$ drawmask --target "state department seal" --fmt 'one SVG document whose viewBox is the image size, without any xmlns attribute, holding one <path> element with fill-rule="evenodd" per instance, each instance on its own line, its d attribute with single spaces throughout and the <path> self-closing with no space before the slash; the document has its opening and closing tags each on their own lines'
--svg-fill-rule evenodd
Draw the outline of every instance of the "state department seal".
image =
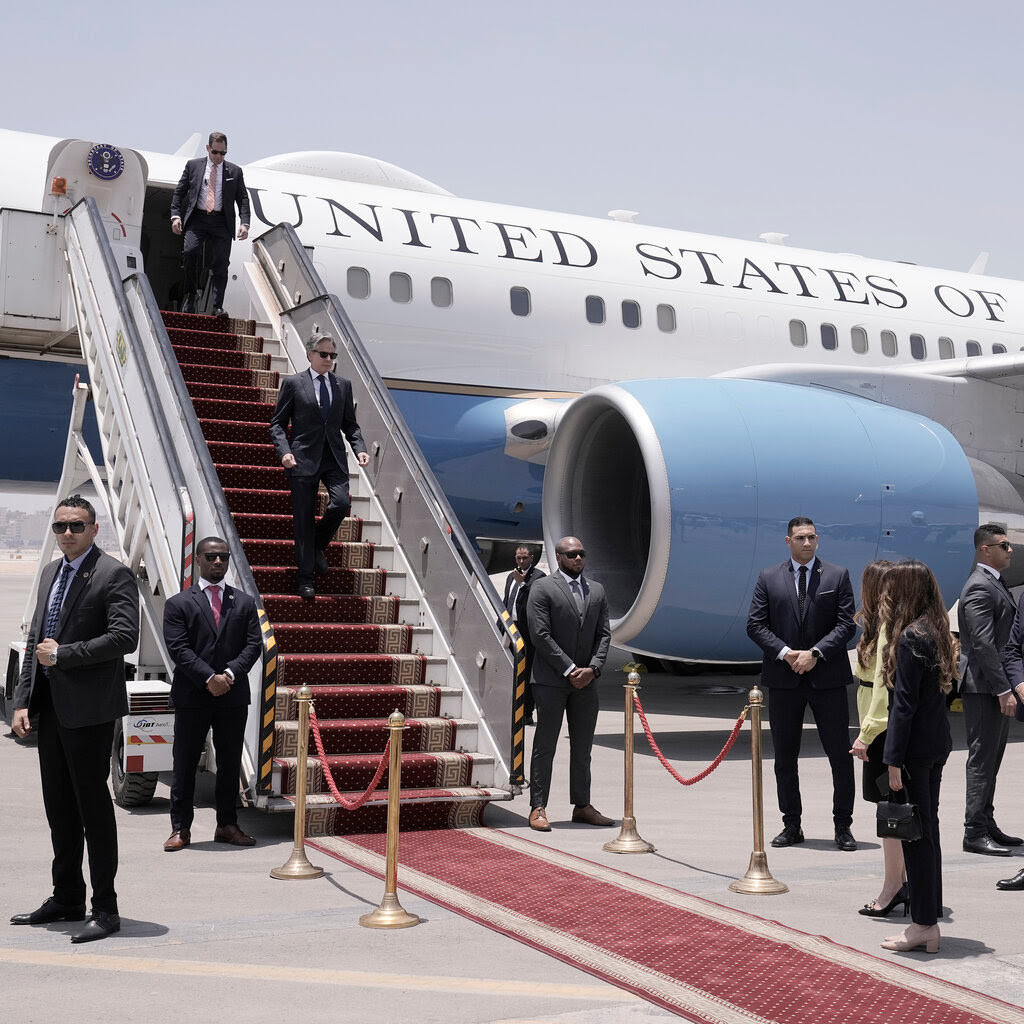
<svg viewBox="0 0 1024 1024">
<path fill-rule="evenodd" d="M 125 166 L 124 156 L 117 148 L 106 144 L 97 144 L 90 149 L 87 159 L 87 165 L 91 174 L 103 181 L 114 181 L 123 173 Z"/>
</svg>

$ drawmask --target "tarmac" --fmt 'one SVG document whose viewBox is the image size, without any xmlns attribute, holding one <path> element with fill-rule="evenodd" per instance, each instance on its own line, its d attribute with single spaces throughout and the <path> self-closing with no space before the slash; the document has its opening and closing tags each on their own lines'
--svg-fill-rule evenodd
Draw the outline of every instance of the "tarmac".
<svg viewBox="0 0 1024 1024">
<path fill-rule="evenodd" d="M 399 900 L 422 921 L 416 928 L 380 932 L 360 927 L 358 918 L 381 903 L 383 882 L 311 850 L 326 875 L 314 881 L 278 881 L 268 873 L 288 860 L 292 847 L 292 816 L 242 809 L 239 823 L 259 841 L 251 850 L 213 844 L 212 779 L 201 776 L 192 847 L 167 855 L 161 847 L 169 832 L 167 780 L 162 777 L 150 806 L 117 810 L 120 845 L 118 888 L 123 931 L 102 942 L 72 947 L 69 923 L 36 928 L 0 926 L 5 1018 L 21 1022 L 174 1020 L 327 1021 L 470 1024 L 634 1024 L 680 1018 L 546 955 L 402 891 L 399 865 Z M 637 723 L 635 811 L 639 834 L 658 848 L 653 854 L 621 856 L 601 850 L 618 831 L 571 824 L 567 792 L 567 740 L 560 741 L 549 808 L 553 832 L 530 833 L 527 794 L 488 808 L 485 822 L 578 856 L 886 958 L 878 942 L 901 929 L 905 919 L 875 920 L 856 914 L 880 890 L 882 858 L 871 805 L 858 801 L 853 829 L 860 845 L 854 853 L 839 852 L 832 841 L 830 774 L 812 724 L 806 725 L 802 766 L 805 844 L 767 853 L 771 872 L 790 892 L 771 896 L 740 895 L 726 888 L 746 871 L 752 844 L 750 728 L 745 725 L 730 755 L 706 780 L 685 788 L 671 778 L 649 749 Z M 946 768 L 941 800 L 945 903 L 941 952 L 900 956 L 907 966 L 1021 1006 L 1024 1002 L 1024 892 L 999 893 L 994 883 L 1024 867 L 1024 846 L 1010 859 L 961 852 L 965 749 L 961 715 L 952 715 L 955 749 Z M 678 772 L 689 778 L 707 766 L 722 748 L 757 675 L 674 676 L 645 674 L 639 694 L 658 742 Z M 35 908 L 49 893 L 50 845 L 42 808 L 35 750 L 0 727 L 0 856 L 5 872 L 0 919 Z M 601 705 L 593 762 L 595 807 L 618 819 L 623 803 L 623 675 L 607 669 L 600 681 Z M 1024 835 L 1024 810 L 1019 781 L 1024 773 L 1024 727 L 1013 722 L 995 803 L 1001 828 Z M 0 565 L 0 636 L 16 639 L 32 576 Z M 766 839 L 779 829 L 767 727 L 764 731 Z M 628 656 L 616 651 L 608 669 L 620 666 Z"/>
</svg>

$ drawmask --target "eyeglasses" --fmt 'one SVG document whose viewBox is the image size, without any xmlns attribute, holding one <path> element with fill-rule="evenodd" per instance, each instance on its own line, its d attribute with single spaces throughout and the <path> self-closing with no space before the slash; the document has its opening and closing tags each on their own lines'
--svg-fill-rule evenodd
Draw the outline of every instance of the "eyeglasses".
<svg viewBox="0 0 1024 1024">
<path fill-rule="evenodd" d="M 86 527 L 94 524 L 81 521 L 71 521 L 67 522 L 55 522 L 51 524 L 52 532 L 56 535 L 62 535 L 69 529 L 76 535 L 84 533 Z"/>
<path fill-rule="evenodd" d="M 315 354 L 322 358 L 331 360 L 332 361 L 336 361 L 338 357 L 336 353 L 330 352 L 324 352 L 317 350 Z"/>
<path fill-rule="evenodd" d="M 563 557 L 571 559 L 580 558 L 586 558 L 585 550 L 579 549 L 563 552 L 561 553 Z"/>
<path fill-rule="evenodd" d="M 1004 541 L 993 544 L 985 545 L 982 546 L 989 547 L 998 547 L 1005 551 L 1010 551 L 1012 547 L 1009 541 Z"/>
<path fill-rule="evenodd" d="M 210 153 L 213 155 L 226 155 L 227 150 L 225 149 L 217 150 L 219 149 L 210 149 Z"/>
<path fill-rule="evenodd" d="M 210 562 L 222 561 L 225 563 L 229 562 L 230 557 L 230 553 L 219 553 L 221 552 L 208 553 L 204 552 L 201 557 Z"/>
</svg>

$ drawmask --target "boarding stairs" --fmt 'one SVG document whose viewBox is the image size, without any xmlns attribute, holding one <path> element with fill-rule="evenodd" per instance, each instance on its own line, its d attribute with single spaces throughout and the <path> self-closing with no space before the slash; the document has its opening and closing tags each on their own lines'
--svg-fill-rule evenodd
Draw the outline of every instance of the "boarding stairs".
<svg viewBox="0 0 1024 1024">
<path fill-rule="evenodd" d="M 192 582 L 193 545 L 209 533 L 225 537 L 232 555 L 229 582 L 257 597 L 264 640 L 263 657 L 250 674 L 251 705 L 243 763 L 242 793 L 252 804 L 270 810 L 291 809 L 295 793 L 298 689 L 311 686 L 332 779 L 344 795 L 356 797 L 372 779 L 387 740 L 387 717 L 396 709 L 406 715 L 402 765 L 402 827 L 429 828 L 477 824 L 488 801 L 510 799 L 522 784 L 522 719 L 513 734 L 514 635 L 502 622 L 502 604 L 338 301 L 327 293 L 291 226 L 279 225 L 253 243 L 253 260 L 242 267 L 258 319 L 236 320 L 158 311 L 144 273 L 127 273 L 114 254 L 95 204 L 87 197 L 53 223 L 66 261 L 66 279 L 90 384 L 77 384 L 60 493 L 91 481 L 115 528 L 122 557 L 140 579 L 144 631 L 130 688 L 131 712 L 118 735 L 122 802 L 140 802 L 150 796 L 157 777 L 137 751 L 166 723 L 169 662 L 160 627 L 164 599 Z M 315 602 L 297 598 L 289 490 L 269 439 L 268 425 L 281 375 L 306 366 L 303 341 L 314 330 L 332 334 L 339 345 L 338 373 L 351 379 L 362 431 L 372 458 L 365 470 L 349 462 L 354 507 L 328 550 L 329 574 L 318 578 Z M 386 812 L 386 780 L 359 811 L 343 811 L 331 796 L 318 759 L 308 766 L 308 835 L 383 830 Z M 94 405 L 103 453 L 94 460 L 80 434 L 87 400 Z M 39 570 L 53 556 L 53 537 L 46 537 Z"/>
</svg>

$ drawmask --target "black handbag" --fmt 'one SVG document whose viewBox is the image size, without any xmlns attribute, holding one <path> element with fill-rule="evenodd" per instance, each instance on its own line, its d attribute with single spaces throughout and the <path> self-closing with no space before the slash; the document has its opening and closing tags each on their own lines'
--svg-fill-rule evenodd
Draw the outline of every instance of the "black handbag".
<svg viewBox="0 0 1024 1024">
<path fill-rule="evenodd" d="M 882 800 L 876 805 L 876 835 L 881 838 L 892 838 L 907 842 L 921 840 L 923 833 L 918 805 L 907 802 L 906 789 L 900 791 L 903 795 L 902 801 Z M 890 797 L 894 796 L 890 791 Z"/>
</svg>

